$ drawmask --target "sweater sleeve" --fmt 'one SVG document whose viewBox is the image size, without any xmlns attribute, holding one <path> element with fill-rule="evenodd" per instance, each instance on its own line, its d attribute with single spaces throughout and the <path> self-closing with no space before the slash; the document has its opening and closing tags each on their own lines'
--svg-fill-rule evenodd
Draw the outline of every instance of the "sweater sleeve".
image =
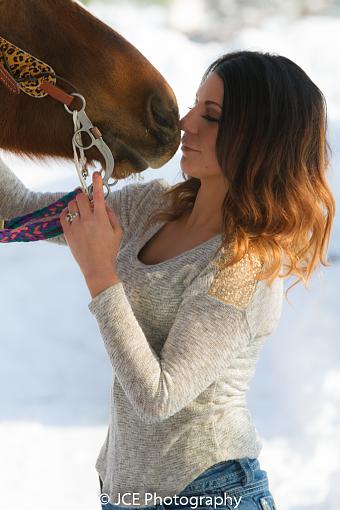
<svg viewBox="0 0 340 510">
<path fill-rule="evenodd" d="M 47 206 L 67 194 L 70 191 L 56 192 L 38 192 L 29 190 L 24 184 L 6 164 L 0 156 L 0 219 L 10 219 L 14 217 L 24 215 Z M 147 182 L 138 182 L 125 185 L 124 187 L 115 191 L 111 191 L 106 200 L 107 204 L 115 211 L 124 234 L 128 231 L 130 224 L 130 218 L 139 202 L 148 191 L 150 187 L 153 189 L 155 184 L 164 179 L 154 179 L 153 181 Z M 64 234 L 46 239 L 46 241 L 64 245 L 67 244 Z M 159 191 L 162 189 L 158 186 Z"/>
<path fill-rule="evenodd" d="M 0 156 L 0 219 L 9 219 L 30 213 L 38 209 L 45 207 L 64 196 L 67 192 L 40 192 L 30 191 L 24 184 L 6 164 Z M 59 244 L 66 244 L 66 240 L 64 234 L 45 240 Z"/>
<path fill-rule="evenodd" d="M 221 292 L 218 279 L 222 276 L 208 273 L 197 278 L 185 291 L 174 322 L 159 355 L 150 346 L 135 316 L 125 293 L 123 282 L 119 282 L 105 289 L 91 300 L 88 307 L 97 320 L 104 344 L 117 378 L 140 418 L 147 423 L 156 423 L 168 418 L 186 406 L 217 379 L 225 374 L 235 357 L 248 348 L 255 331 L 251 331 L 247 315 L 249 307 L 252 306 L 252 321 L 259 322 L 255 318 L 254 306 L 250 304 L 257 284 L 254 279 L 244 278 L 241 273 L 236 288 L 233 289 L 232 275 L 224 274 L 224 283 L 228 290 Z"/>
</svg>

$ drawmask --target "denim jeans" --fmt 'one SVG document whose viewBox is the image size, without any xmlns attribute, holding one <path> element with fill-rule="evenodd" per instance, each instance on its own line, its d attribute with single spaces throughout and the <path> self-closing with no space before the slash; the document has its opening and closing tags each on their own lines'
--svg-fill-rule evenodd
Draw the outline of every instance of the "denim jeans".
<svg viewBox="0 0 340 510">
<path fill-rule="evenodd" d="M 208 468 L 190 483 L 177 495 L 177 500 L 173 497 L 163 498 L 162 504 L 145 507 L 142 510 L 250 510 L 278 510 L 270 490 L 266 471 L 262 470 L 258 460 L 246 457 L 241 459 L 224 461 L 218 463 Z M 102 510 L 127 510 L 127 508 L 109 503 L 105 504 L 108 499 L 104 497 L 101 503 Z M 101 494 L 102 492 L 102 482 L 99 477 Z M 137 506 L 131 503 L 131 509 Z"/>
</svg>

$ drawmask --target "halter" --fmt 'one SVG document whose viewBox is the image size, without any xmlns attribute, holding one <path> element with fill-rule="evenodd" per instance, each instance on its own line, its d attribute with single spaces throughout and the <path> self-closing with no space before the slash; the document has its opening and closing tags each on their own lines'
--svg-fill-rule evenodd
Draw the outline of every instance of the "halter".
<svg viewBox="0 0 340 510">
<path fill-rule="evenodd" d="M 57 78 L 62 81 L 69 83 L 56 74 L 52 67 L 25 51 L 0 36 L 0 80 L 11 94 L 17 95 L 21 92 L 35 98 L 43 98 L 49 96 L 62 103 L 67 113 L 72 115 L 74 127 L 72 142 L 74 160 L 81 187 L 66 195 L 46 208 L 41 209 L 30 214 L 3 221 L 4 230 L 0 230 L 0 242 L 27 241 L 32 241 L 56 236 L 62 234 L 62 229 L 59 219 L 54 216 L 61 206 L 66 207 L 68 202 L 73 199 L 76 194 L 83 190 L 91 201 L 93 197 L 93 185 L 86 186 L 87 173 L 85 151 L 95 145 L 105 160 L 105 169 L 101 168 L 103 184 L 107 192 L 105 199 L 110 191 L 110 187 L 115 185 L 119 180 L 109 183 L 114 167 L 114 159 L 111 151 L 103 139 L 99 128 L 93 125 L 85 111 L 86 102 L 84 97 L 77 92 L 67 93 L 56 85 Z M 82 101 L 81 109 L 69 109 L 76 96 Z M 89 139 L 89 143 L 84 145 L 83 134 Z M 36 218 L 41 218 L 40 223 Z"/>
</svg>

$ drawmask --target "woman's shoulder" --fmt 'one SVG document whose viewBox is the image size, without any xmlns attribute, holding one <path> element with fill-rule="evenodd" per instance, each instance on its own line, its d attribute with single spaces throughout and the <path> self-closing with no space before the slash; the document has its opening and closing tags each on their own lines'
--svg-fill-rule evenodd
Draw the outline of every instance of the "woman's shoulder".
<svg viewBox="0 0 340 510">
<path fill-rule="evenodd" d="M 116 191 L 114 190 L 108 195 L 107 200 L 108 205 L 118 214 L 123 231 L 128 231 L 133 225 L 135 220 L 139 221 L 142 216 L 149 210 L 157 206 L 157 205 L 162 199 L 163 193 L 172 186 L 163 178 L 157 178 L 146 182 L 143 181 L 129 182 L 124 186 Z"/>
<path fill-rule="evenodd" d="M 245 316 L 254 335 L 259 334 L 269 334 L 275 327 L 278 322 L 281 313 L 283 297 L 283 278 L 276 277 L 270 285 L 268 281 L 257 278 L 261 270 L 261 262 L 256 255 L 247 254 L 236 263 L 229 265 L 225 262 L 230 260 L 230 252 L 224 246 L 195 277 L 185 291 L 185 296 L 196 296 L 203 295 L 211 301 L 219 302 L 221 307 L 237 310 Z"/>
<path fill-rule="evenodd" d="M 134 210 L 147 208 L 148 209 L 156 204 L 162 196 L 163 192 L 167 191 L 172 186 L 163 178 L 158 178 L 145 182 L 138 182 L 127 184 L 123 189 L 127 198 L 123 201 L 130 210 Z"/>
<path fill-rule="evenodd" d="M 126 194 L 130 195 L 134 198 L 137 197 L 141 197 L 148 194 L 152 191 L 161 190 L 167 190 L 172 186 L 163 178 L 155 178 L 148 181 L 140 180 L 134 182 L 130 182 L 125 185 L 122 189 Z"/>
</svg>

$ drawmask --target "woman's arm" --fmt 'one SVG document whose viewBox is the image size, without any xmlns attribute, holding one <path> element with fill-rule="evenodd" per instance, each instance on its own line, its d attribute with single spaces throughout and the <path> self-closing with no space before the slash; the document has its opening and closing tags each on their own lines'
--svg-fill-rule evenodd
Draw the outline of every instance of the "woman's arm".
<svg viewBox="0 0 340 510">
<path fill-rule="evenodd" d="M 6 164 L 0 157 L 0 219 L 8 219 L 26 214 L 47 206 L 67 194 L 70 190 L 62 192 L 38 192 L 29 190 L 24 184 Z M 106 200 L 107 204 L 115 211 L 124 234 L 128 231 L 135 210 L 140 200 L 152 189 L 156 186 L 160 193 L 161 189 L 156 179 L 150 182 L 133 183 L 125 185 L 123 188 L 110 192 Z M 46 239 L 46 241 L 64 245 L 67 244 L 64 234 L 58 236 Z"/>
<path fill-rule="evenodd" d="M 10 219 L 19 216 L 24 215 L 46 206 L 57 200 L 69 192 L 37 192 L 29 190 L 24 184 L 6 164 L 0 156 L 0 219 Z M 52 242 L 59 244 L 67 244 L 63 233 L 60 235 L 46 240 Z"/>
<path fill-rule="evenodd" d="M 263 337 L 271 333 L 277 323 L 281 307 L 282 292 L 281 281 L 270 290 L 266 290 L 263 281 L 257 284 L 246 278 L 244 268 L 240 273 L 239 281 L 235 284 L 235 277 L 225 278 L 224 284 L 228 291 L 223 299 L 216 297 L 213 274 L 198 276 L 185 292 L 174 323 L 159 355 L 150 346 L 136 318 L 125 293 L 123 282 L 115 283 L 93 298 L 88 306 L 92 314 L 96 317 L 107 352 L 116 375 L 124 391 L 140 418 L 147 423 L 156 423 L 168 418 L 186 406 L 217 379 L 228 373 L 228 368 L 239 355 L 249 356 L 248 350 L 254 337 Z M 246 300 L 240 301 L 240 296 Z"/>
</svg>

